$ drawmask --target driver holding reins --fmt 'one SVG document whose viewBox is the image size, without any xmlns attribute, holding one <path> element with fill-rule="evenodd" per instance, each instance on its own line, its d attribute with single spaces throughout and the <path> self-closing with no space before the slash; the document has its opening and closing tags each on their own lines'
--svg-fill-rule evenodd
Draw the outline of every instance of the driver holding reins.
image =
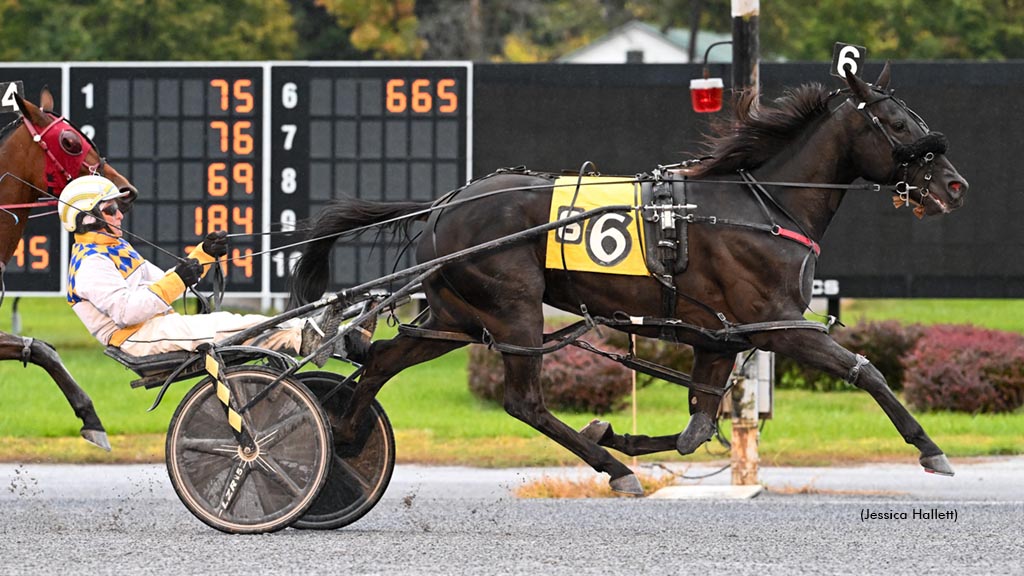
<svg viewBox="0 0 1024 576">
<path fill-rule="evenodd" d="M 192 351 L 202 344 L 216 342 L 269 319 L 263 315 L 222 312 L 185 316 L 177 313 L 171 305 L 191 286 L 195 285 L 227 251 L 227 232 L 210 232 L 185 260 L 169 271 L 163 270 L 141 257 L 123 237 L 121 226 L 126 193 L 105 177 L 92 175 L 77 178 L 68 184 L 60 198 L 59 216 L 66 230 L 76 233 L 68 272 L 67 301 L 86 327 L 102 344 L 116 347 L 133 356 L 144 356 L 173 351 Z M 282 323 L 245 344 L 289 353 L 307 355 L 318 347 L 324 332 L 313 318 L 296 318 Z M 333 353 L 359 361 L 370 343 L 364 332 L 357 330 L 340 340 Z"/>
</svg>

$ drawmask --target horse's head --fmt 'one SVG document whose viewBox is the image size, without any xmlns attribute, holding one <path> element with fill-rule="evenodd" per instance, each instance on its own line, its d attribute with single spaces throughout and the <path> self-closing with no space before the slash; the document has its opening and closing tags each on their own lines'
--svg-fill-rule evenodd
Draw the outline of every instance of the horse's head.
<svg viewBox="0 0 1024 576">
<path fill-rule="evenodd" d="M 68 183 L 78 177 L 91 174 L 100 175 L 114 182 L 122 192 L 127 193 L 126 204 L 130 204 L 138 194 L 137 189 L 122 175 L 105 161 L 89 138 L 67 120 L 52 113 L 53 98 L 49 90 L 43 89 L 38 107 L 15 94 L 15 98 L 22 115 L 23 124 L 33 144 L 20 146 L 21 150 L 29 152 L 24 158 L 23 174 L 18 174 L 14 166 L 6 166 L 2 168 L 38 188 L 58 197 Z"/>
<path fill-rule="evenodd" d="M 876 183 L 896 185 L 897 196 L 893 199 L 897 206 L 907 203 L 914 204 L 917 217 L 950 212 L 962 207 L 969 184 L 945 156 L 948 144 L 942 133 L 930 131 L 925 122 L 902 101 L 894 97 L 888 87 L 890 79 L 890 69 L 888 62 L 873 86 L 851 74 L 845 78 L 853 95 L 849 101 L 857 111 L 849 113 L 852 125 L 850 134 L 854 160 L 862 176 Z"/>
</svg>

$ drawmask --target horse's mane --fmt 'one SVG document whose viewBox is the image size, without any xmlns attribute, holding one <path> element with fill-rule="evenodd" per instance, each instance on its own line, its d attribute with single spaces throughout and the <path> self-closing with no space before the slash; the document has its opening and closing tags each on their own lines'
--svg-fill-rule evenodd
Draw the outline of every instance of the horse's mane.
<svg viewBox="0 0 1024 576">
<path fill-rule="evenodd" d="M 753 169 L 763 164 L 796 138 L 812 123 L 826 113 L 829 91 L 820 83 L 810 83 L 788 91 L 782 96 L 767 104 L 756 104 L 756 93 L 749 90 L 742 93 L 736 103 L 734 117 L 730 119 L 717 119 L 710 125 L 710 133 L 705 142 L 705 151 L 710 158 L 705 159 L 692 170 L 695 176 L 733 173 L 741 169 Z"/>
</svg>

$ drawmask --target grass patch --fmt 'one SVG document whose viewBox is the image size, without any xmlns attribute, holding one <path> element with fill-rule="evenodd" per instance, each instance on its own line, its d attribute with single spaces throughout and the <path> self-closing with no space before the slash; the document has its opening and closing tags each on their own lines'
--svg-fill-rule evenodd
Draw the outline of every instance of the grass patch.
<svg viewBox="0 0 1024 576">
<path fill-rule="evenodd" d="M 146 412 L 156 395 L 155 390 L 132 390 L 128 383 L 136 376 L 102 354 L 101 346 L 87 333 L 69 307 L 58 299 L 26 298 L 21 301 L 23 333 L 54 343 L 71 373 L 91 397 L 111 437 L 114 453 L 106 454 L 78 438 L 80 424 L 55 384 L 42 369 L 14 361 L 0 362 L 0 461 L 96 462 L 162 462 L 164 436 L 174 409 L 191 384 L 184 382 L 172 385 L 162 404 L 153 412 Z M 470 394 L 466 382 L 467 353 L 464 349 L 404 371 L 385 387 L 378 397 L 396 429 L 398 462 L 502 467 L 576 465 L 580 460 L 528 426 L 507 415 L 500 405 L 482 402 Z M 759 444 L 763 465 L 822 465 L 869 461 L 916 462 L 916 449 L 904 443 L 884 413 L 865 392 L 818 393 L 798 390 L 775 390 L 775 418 L 765 423 Z M 1011 414 L 973 416 L 956 413 L 932 413 L 916 415 L 933 439 L 952 457 L 1024 454 L 1024 410 Z M 999 323 L 998 327 L 1024 332 L 1024 301 L 891 301 L 857 300 L 844 309 L 844 320 L 881 319 L 902 311 L 904 319 L 923 322 L 969 320 Z M 659 382 L 638 391 L 638 433 L 652 435 L 677 434 L 687 423 L 686 391 L 669 383 Z M 716 445 L 687 457 L 666 453 L 642 457 L 640 461 L 708 461 L 729 457 Z M 632 415 L 629 409 L 600 417 L 611 422 L 618 433 L 633 433 Z M 583 413 L 557 413 L 569 426 L 579 429 L 596 416 Z M 10 331 L 9 307 L 0 314 L 0 330 Z M 333 360 L 326 369 L 341 372 L 347 367 Z M 380 337 L 395 333 L 381 326 Z"/>
</svg>

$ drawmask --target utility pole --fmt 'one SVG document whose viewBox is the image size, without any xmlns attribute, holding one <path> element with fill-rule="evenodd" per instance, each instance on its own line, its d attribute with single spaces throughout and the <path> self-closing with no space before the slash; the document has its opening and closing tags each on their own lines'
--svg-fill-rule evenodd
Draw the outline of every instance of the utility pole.
<svg viewBox="0 0 1024 576">
<path fill-rule="evenodd" d="M 732 391 L 732 434 L 731 445 L 732 485 L 758 485 L 758 422 L 757 379 L 741 373 Z M 733 35 L 732 46 L 733 51 L 732 72 L 733 90 L 738 92 L 751 87 L 756 93 L 759 89 L 759 0 L 732 0 Z"/>
</svg>

